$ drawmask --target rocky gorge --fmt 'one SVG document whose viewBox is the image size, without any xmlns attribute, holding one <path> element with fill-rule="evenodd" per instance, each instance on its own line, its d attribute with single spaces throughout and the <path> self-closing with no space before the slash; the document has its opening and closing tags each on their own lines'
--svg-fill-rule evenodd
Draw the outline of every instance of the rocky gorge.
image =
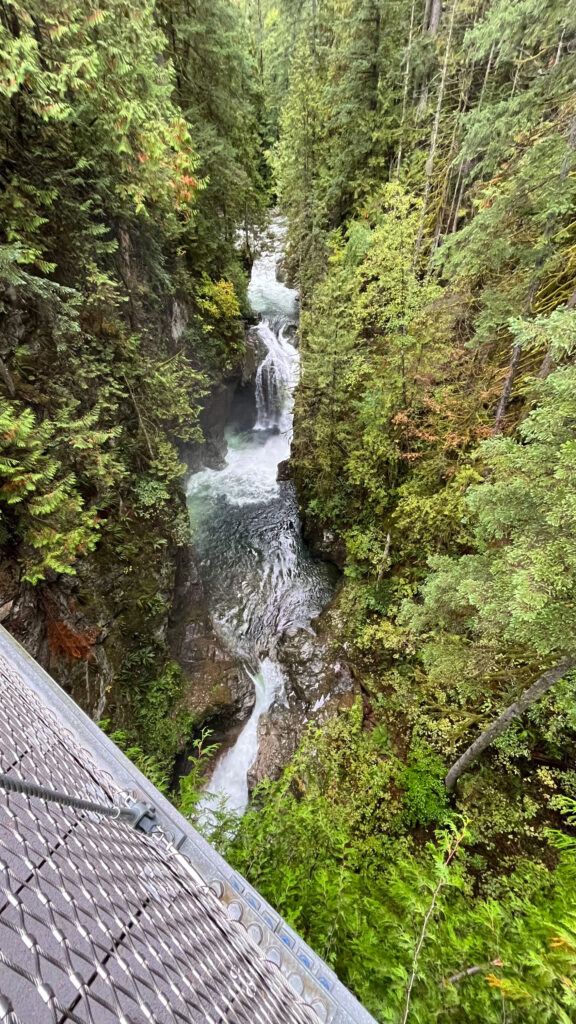
<svg viewBox="0 0 576 1024">
<path fill-rule="evenodd" d="M 189 478 L 188 499 L 199 574 L 215 635 L 228 656 L 219 663 L 229 673 L 227 685 L 213 687 L 215 701 L 222 697 L 237 709 L 231 716 L 223 706 L 211 708 L 205 719 L 222 745 L 206 788 L 213 796 L 227 798 L 232 809 L 243 810 L 251 790 L 265 777 L 276 779 L 293 754 L 305 727 L 312 719 L 324 720 L 350 699 L 356 688 L 350 671 L 334 647 L 325 609 L 333 597 L 337 574 L 333 563 L 315 557 L 303 540 L 296 494 L 290 475 L 293 391 L 298 379 L 298 354 L 296 343 L 297 296 L 277 272 L 282 252 L 282 226 L 274 223 L 271 247 L 254 264 L 248 296 L 258 321 L 247 332 L 247 350 L 256 355 L 256 372 L 243 380 L 229 402 L 225 431 L 211 417 L 212 436 L 227 445 L 224 465 L 212 462 Z M 198 649 L 193 636 L 201 628 L 196 620 L 188 625 L 195 659 Z M 252 702 L 245 685 L 246 677 L 252 682 Z M 207 649 L 215 648 L 204 632 Z"/>
<path fill-rule="evenodd" d="M 170 685 L 165 685 L 165 670 L 157 669 L 151 692 L 165 692 L 158 713 L 169 721 L 170 743 L 163 734 L 153 740 L 166 766 L 175 757 L 177 773 L 187 771 L 195 737 L 206 727 L 220 746 L 209 788 L 218 787 L 218 774 L 239 745 L 249 742 L 243 756 L 241 805 L 261 779 L 277 777 L 296 749 L 304 728 L 312 720 L 323 721 L 345 705 L 356 688 L 349 669 L 333 645 L 327 611 L 336 583 L 338 554 L 326 539 L 309 535 L 305 544 L 289 463 L 293 392 L 298 373 L 296 293 L 284 284 L 281 266 L 281 233 L 274 227 L 271 246 L 254 268 L 250 294 L 256 321 L 246 328 L 244 355 L 234 368 L 214 382 L 200 414 L 203 443 L 181 444 L 179 456 L 188 469 L 188 512 L 181 491 L 173 497 L 175 514 L 192 522 L 192 538 L 151 545 L 143 523 L 130 519 L 131 547 L 126 553 L 117 536 L 104 534 L 96 551 L 82 560 L 75 576 L 51 576 L 37 587 L 21 581 L 8 559 L 2 563 L 1 621 L 97 722 L 109 723 L 119 740 L 134 749 L 140 745 L 139 676 L 153 677 L 154 664 L 170 666 Z M 188 323 L 186 304 L 176 300 L 156 320 L 155 328 L 176 345 Z M 218 538 L 219 551 L 211 550 L 207 538 Z"/>
</svg>

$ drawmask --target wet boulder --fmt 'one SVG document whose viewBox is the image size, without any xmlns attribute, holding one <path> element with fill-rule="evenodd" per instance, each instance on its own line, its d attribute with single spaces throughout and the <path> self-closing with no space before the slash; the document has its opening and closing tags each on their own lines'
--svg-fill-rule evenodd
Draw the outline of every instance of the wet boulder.
<svg viewBox="0 0 576 1024">
<path fill-rule="evenodd" d="M 290 481 L 292 477 L 290 459 L 282 460 L 278 465 L 277 472 L 277 482 L 286 482 Z"/>
<path fill-rule="evenodd" d="M 250 793 L 265 777 L 274 780 L 279 778 L 283 769 L 290 761 L 296 751 L 302 730 L 306 710 L 297 702 L 287 704 L 276 700 L 258 722 L 258 754 L 248 773 L 248 785 Z"/>
<path fill-rule="evenodd" d="M 308 545 L 311 552 L 315 557 L 333 564 L 340 570 L 344 570 L 347 555 L 345 540 L 330 529 L 323 527 L 310 517 L 303 514 L 302 530 L 303 536 Z"/>
<path fill-rule="evenodd" d="M 312 706 L 327 697 L 344 693 L 354 689 L 354 682 L 349 666 L 336 652 L 332 642 L 329 638 L 301 629 L 291 635 L 284 635 L 277 646 L 277 657 L 287 676 L 292 690 L 297 698 Z"/>
<path fill-rule="evenodd" d="M 249 717 L 255 702 L 254 683 L 241 663 L 226 650 L 213 629 L 193 548 L 189 546 L 181 551 L 177 567 L 175 593 L 168 633 L 171 655 L 181 668 L 186 681 L 181 706 L 192 712 L 198 724 L 216 720 L 218 724 L 243 722 Z"/>
<path fill-rule="evenodd" d="M 351 706 L 359 690 L 348 665 L 337 653 L 329 637 L 302 629 L 291 635 L 284 635 L 277 644 L 276 655 L 287 678 L 287 690 L 285 698 L 274 702 L 258 722 L 258 753 L 248 775 L 250 793 L 264 778 L 277 779 L 296 751 L 306 727 L 312 722 L 322 725 L 341 711 Z"/>
</svg>

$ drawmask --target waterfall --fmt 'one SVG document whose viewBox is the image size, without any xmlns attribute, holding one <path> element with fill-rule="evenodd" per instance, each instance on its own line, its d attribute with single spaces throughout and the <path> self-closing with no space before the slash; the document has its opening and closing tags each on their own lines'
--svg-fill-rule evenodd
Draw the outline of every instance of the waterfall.
<svg viewBox="0 0 576 1024">
<path fill-rule="evenodd" d="M 242 662 L 254 683 L 256 701 L 251 715 L 232 745 L 218 756 L 206 791 L 218 798 L 226 798 L 228 808 L 243 811 L 248 801 L 247 773 L 258 755 L 258 721 L 276 699 L 284 699 L 286 680 L 275 653 L 277 637 L 308 626 L 331 598 L 333 583 L 329 567 L 312 559 L 301 538 L 297 504 L 292 484 L 277 482 L 277 465 L 289 457 L 292 423 L 293 391 L 298 378 L 299 353 L 287 334 L 297 318 L 297 293 L 276 280 L 276 262 L 282 250 L 282 231 L 278 224 L 273 225 L 274 247 L 254 263 L 248 295 L 253 308 L 262 318 L 254 330 L 265 352 L 256 374 L 256 422 L 252 431 L 237 430 L 232 422 L 227 429 L 227 464 L 223 470 L 205 469 L 189 478 L 188 497 L 195 546 L 200 558 L 200 570 L 213 623 L 225 647 Z M 212 799 L 207 795 L 204 806 L 208 812 Z"/>
<path fill-rule="evenodd" d="M 248 772 L 254 761 L 258 747 L 257 731 L 259 719 L 269 708 L 275 698 L 283 693 L 285 682 L 284 675 L 277 662 L 267 656 L 261 663 L 257 673 L 249 673 L 255 685 L 256 701 L 250 717 L 233 747 L 218 760 L 208 786 L 209 792 L 217 797 L 225 796 L 229 809 L 243 810 L 248 802 Z"/>
<path fill-rule="evenodd" d="M 256 401 L 257 411 L 256 430 L 266 430 L 277 428 L 282 432 L 290 430 L 292 422 L 293 390 L 297 382 L 298 372 L 298 355 L 293 345 L 286 338 L 287 319 L 281 318 L 275 330 L 267 319 L 261 322 L 256 330 L 266 350 L 266 354 L 258 368 L 256 378 Z"/>
</svg>

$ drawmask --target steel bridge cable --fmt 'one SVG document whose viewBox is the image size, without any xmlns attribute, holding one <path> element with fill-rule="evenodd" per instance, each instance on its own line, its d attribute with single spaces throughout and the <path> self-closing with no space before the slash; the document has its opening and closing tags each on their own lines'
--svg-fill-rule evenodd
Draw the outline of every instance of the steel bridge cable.
<svg viewBox="0 0 576 1024">
<path fill-rule="evenodd" d="M 8 792 L 13 792 L 65 806 L 96 813 L 102 816 L 125 822 L 142 831 L 149 833 L 158 825 L 154 808 L 147 804 L 135 802 L 125 808 L 121 808 L 112 804 L 106 805 L 90 801 L 17 778 L 13 776 L 0 773 L 0 786 Z"/>
</svg>

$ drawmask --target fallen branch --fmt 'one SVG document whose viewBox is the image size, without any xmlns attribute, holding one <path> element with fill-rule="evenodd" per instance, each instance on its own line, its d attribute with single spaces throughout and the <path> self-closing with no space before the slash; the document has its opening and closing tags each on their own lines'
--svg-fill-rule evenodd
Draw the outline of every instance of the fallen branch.
<svg viewBox="0 0 576 1024">
<path fill-rule="evenodd" d="M 576 666 L 576 657 L 566 656 L 541 676 L 510 706 L 472 743 L 450 769 L 445 779 L 445 785 L 449 793 L 453 790 L 458 779 L 462 774 L 481 754 L 488 747 L 505 731 L 513 720 L 520 715 L 539 699 L 559 680 Z"/>
<path fill-rule="evenodd" d="M 455 984 L 464 978 L 473 976 L 483 972 L 485 970 L 490 966 L 503 966 L 503 961 L 497 958 L 482 965 L 475 965 L 458 972 L 445 980 L 444 984 Z"/>
</svg>

